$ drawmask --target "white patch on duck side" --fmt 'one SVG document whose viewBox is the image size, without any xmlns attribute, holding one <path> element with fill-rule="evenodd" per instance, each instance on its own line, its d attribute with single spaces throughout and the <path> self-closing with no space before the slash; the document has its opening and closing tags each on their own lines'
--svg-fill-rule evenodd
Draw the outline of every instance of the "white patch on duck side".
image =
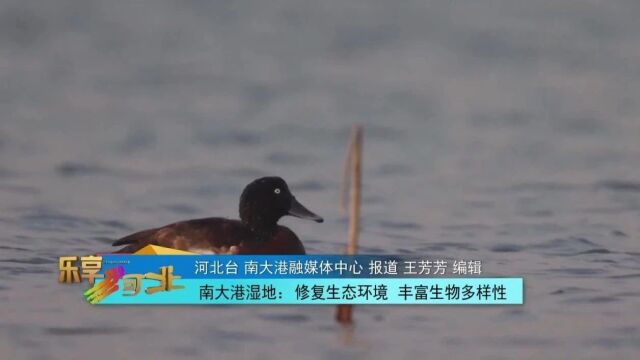
<svg viewBox="0 0 640 360">
<path fill-rule="evenodd" d="M 212 254 L 229 255 L 238 254 L 239 250 L 240 249 L 236 246 L 231 246 L 231 247 L 209 248 L 200 248 L 192 247 L 187 249 L 186 252 L 187 251 L 200 254 Z"/>
<path fill-rule="evenodd" d="M 216 252 L 210 248 L 205 249 L 201 248 L 189 248 L 185 251 L 187 251 L 199 254 L 218 254 L 220 253 Z"/>
</svg>

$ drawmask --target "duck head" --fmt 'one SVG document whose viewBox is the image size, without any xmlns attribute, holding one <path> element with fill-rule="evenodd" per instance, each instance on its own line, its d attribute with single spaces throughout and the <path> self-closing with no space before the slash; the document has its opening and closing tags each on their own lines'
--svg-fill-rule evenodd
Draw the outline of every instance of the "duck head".
<svg viewBox="0 0 640 360">
<path fill-rule="evenodd" d="M 248 226 L 254 231 L 262 233 L 275 231 L 278 220 L 282 217 L 288 215 L 294 216 L 299 218 L 312 220 L 319 223 L 323 222 L 323 218 L 313 213 L 296 200 L 296 198 L 292 195 L 286 182 L 281 177 L 264 177 L 255 180 L 245 187 L 241 195 L 239 209 L 241 221 Z"/>
</svg>

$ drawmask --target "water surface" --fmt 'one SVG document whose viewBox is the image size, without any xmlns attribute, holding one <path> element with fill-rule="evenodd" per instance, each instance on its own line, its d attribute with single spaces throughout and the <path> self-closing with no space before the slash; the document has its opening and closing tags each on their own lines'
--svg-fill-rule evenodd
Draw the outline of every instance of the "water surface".
<svg viewBox="0 0 640 360">
<path fill-rule="evenodd" d="M 308 1 L 250 2 L 165 1 L 107 2 L 90 1 L 26 2 L 15 0 L 0 4 L 0 275 L 0 351 L 6 359 L 138 358 L 293 359 L 410 359 L 414 358 L 535 359 L 636 359 L 640 357 L 640 87 L 638 1 L 476 1 L 408 2 Z M 339 185 L 349 128 L 354 121 L 365 125 L 362 253 L 419 254 L 435 258 L 483 260 L 485 274 L 526 277 L 526 304 L 521 307 L 357 307 L 355 328 L 348 345 L 333 319 L 333 307 L 92 307 L 83 303 L 78 286 L 72 289 L 56 283 L 57 257 L 110 250 L 110 241 L 134 231 L 188 218 L 236 215 L 239 192 L 252 179 L 269 174 L 285 177 L 298 199 L 327 220 L 322 225 L 289 218 L 282 222 L 300 234 L 310 254 L 342 253 L 348 221 L 338 210 Z"/>
</svg>

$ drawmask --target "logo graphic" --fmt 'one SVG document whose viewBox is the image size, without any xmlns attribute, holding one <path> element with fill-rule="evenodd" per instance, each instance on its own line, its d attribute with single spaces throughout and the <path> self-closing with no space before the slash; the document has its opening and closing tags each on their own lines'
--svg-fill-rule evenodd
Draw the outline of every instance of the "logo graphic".
<svg viewBox="0 0 640 360">
<path fill-rule="evenodd" d="M 118 290 L 118 281 L 122 278 L 124 274 L 124 270 L 123 266 L 117 266 L 106 271 L 106 275 L 104 281 L 103 281 L 89 289 L 84 293 L 84 295 L 87 301 L 92 304 L 96 304 L 109 295 L 113 293 Z"/>
<path fill-rule="evenodd" d="M 88 280 L 91 285 L 93 285 L 96 278 L 103 278 L 103 275 L 97 273 L 101 270 L 102 264 L 102 256 L 86 256 L 80 257 L 82 270 L 77 266 L 78 256 L 66 256 L 59 258 L 59 282 L 68 284 L 73 283 L 78 283 L 82 280 Z"/>
<path fill-rule="evenodd" d="M 163 291 L 168 291 L 176 289 L 184 289 L 184 286 L 180 285 L 174 285 L 173 282 L 177 279 L 181 279 L 181 276 L 173 275 L 173 266 L 164 266 L 160 268 L 160 273 L 155 273 L 149 272 L 145 274 L 129 274 L 123 277 L 123 283 L 124 287 L 123 292 L 123 296 L 135 296 L 140 292 L 143 278 L 158 281 L 161 283 L 157 286 L 151 287 L 147 287 L 145 291 L 148 295 Z"/>
</svg>

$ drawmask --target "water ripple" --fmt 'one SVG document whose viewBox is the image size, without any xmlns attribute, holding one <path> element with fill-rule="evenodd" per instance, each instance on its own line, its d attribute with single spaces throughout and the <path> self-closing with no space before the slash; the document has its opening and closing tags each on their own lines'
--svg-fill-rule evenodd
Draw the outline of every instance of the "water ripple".
<svg viewBox="0 0 640 360">
<path fill-rule="evenodd" d="M 603 188 L 608 190 L 624 192 L 640 192 L 640 182 L 627 181 L 617 180 L 607 180 L 597 183 L 596 186 L 598 188 Z"/>
<path fill-rule="evenodd" d="M 45 327 L 44 332 L 51 335 L 62 336 L 86 336 L 101 335 L 118 334 L 122 334 L 130 331 L 130 329 L 125 327 L 114 327 L 102 326 L 100 327 Z"/>
</svg>

